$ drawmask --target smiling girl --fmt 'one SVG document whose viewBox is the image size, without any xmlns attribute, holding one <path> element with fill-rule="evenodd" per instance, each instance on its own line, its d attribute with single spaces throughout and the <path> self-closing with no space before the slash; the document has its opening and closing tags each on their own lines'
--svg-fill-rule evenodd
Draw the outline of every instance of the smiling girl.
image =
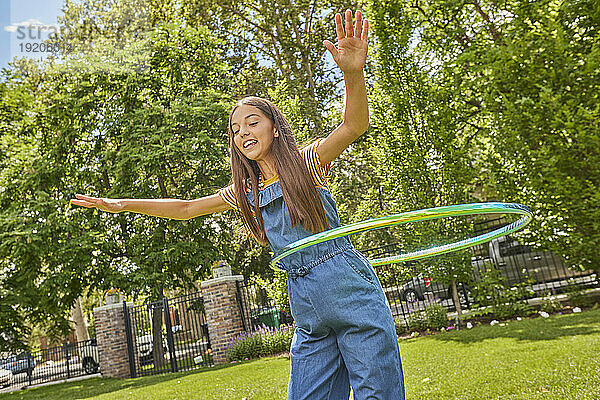
<svg viewBox="0 0 600 400">
<path fill-rule="evenodd" d="M 327 136 L 299 150 L 288 121 L 275 105 L 266 99 L 251 97 L 242 98 L 231 111 L 228 128 L 231 153 L 232 183 L 213 195 L 193 200 L 163 199 L 109 199 L 78 195 L 70 203 L 111 212 L 127 211 L 167 218 L 185 220 L 199 216 L 234 209 L 240 213 L 247 228 L 258 242 L 269 245 L 276 256 L 289 243 L 340 225 L 336 204 L 328 188 L 331 163 L 358 137 L 368 129 L 369 114 L 363 70 L 367 54 L 368 22 L 358 10 L 354 27 L 352 13 L 349 9 L 345 14 L 345 28 L 340 13 L 335 18 L 338 45 L 325 40 L 325 46 L 344 75 L 346 98 L 343 122 Z M 291 312 L 297 326 L 291 346 L 291 368 L 287 399 L 348 399 L 351 386 L 356 399 L 404 399 L 403 374 L 393 318 L 379 281 L 367 259 L 354 248 L 347 237 L 340 237 L 303 249 L 283 259 L 279 264 L 286 271 Z"/>
</svg>

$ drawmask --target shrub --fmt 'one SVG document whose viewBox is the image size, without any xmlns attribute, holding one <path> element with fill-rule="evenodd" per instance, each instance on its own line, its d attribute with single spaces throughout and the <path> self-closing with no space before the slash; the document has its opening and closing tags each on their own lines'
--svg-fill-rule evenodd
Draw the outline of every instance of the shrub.
<svg viewBox="0 0 600 400">
<path fill-rule="evenodd" d="M 439 304 L 432 304 L 426 308 L 425 312 L 425 316 L 426 322 L 427 327 L 433 330 L 439 330 L 448 326 L 448 321 L 447 308 Z"/>
<path fill-rule="evenodd" d="M 488 308 L 483 308 L 481 309 L 477 308 L 473 308 L 475 309 L 469 311 L 469 314 L 468 314 L 461 316 L 461 318 L 468 319 L 472 318 L 483 319 L 489 319 L 492 313 L 492 310 Z"/>
<path fill-rule="evenodd" d="M 427 321 L 424 312 L 412 312 L 414 313 L 410 313 L 408 320 L 408 328 L 412 331 L 419 331 L 426 330 L 427 328 Z"/>
<path fill-rule="evenodd" d="M 394 322 L 396 333 L 397 335 L 401 335 L 407 332 L 408 330 L 408 326 L 402 323 L 398 320 L 394 320 Z"/>
<path fill-rule="evenodd" d="M 276 329 L 264 325 L 260 328 L 252 332 L 243 332 L 237 336 L 227 345 L 226 352 L 226 357 L 228 361 L 238 361 L 289 351 L 294 333 L 294 328 L 290 325 L 283 325 Z"/>
<path fill-rule="evenodd" d="M 260 356 L 263 352 L 262 339 L 257 331 L 249 333 L 244 332 L 234 338 L 230 344 L 228 344 L 226 351 L 226 357 L 228 361 L 233 361 L 242 360 L 246 358 L 255 358 Z"/>
<path fill-rule="evenodd" d="M 533 307 L 525 301 L 521 300 L 514 300 L 506 303 L 500 304 L 493 306 L 493 312 L 495 316 L 499 319 L 507 319 L 518 316 L 526 316 L 531 315 L 534 311 Z"/>
<path fill-rule="evenodd" d="M 572 279 L 570 281 L 571 285 L 569 285 L 566 292 L 568 296 L 568 301 L 571 305 L 584 308 L 592 305 L 594 301 L 593 299 L 585 294 L 582 287 L 579 285 L 574 283 Z"/>
<path fill-rule="evenodd" d="M 289 351 L 293 337 L 294 331 L 289 325 L 282 325 L 279 329 L 275 329 L 271 328 L 267 331 L 262 334 L 264 355 L 273 354 Z"/>
<path fill-rule="evenodd" d="M 481 280 L 474 285 L 472 292 L 476 304 L 475 307 L 491 307 L 492 312 L 498 319 L 505 319 L 517 316 L 523 316 L 530 315 L 534 311 L 532 306 L 527 303 L 525 299 L 534 293 L 527 287 L 531 282 L 523 282 L 515 285 L 509 288 L 505 287 L 505 281 L 498 270 L 494 269 L 488 269 L 482 276 Z"/>
<path fill-rule="evenodd" d="M 550 314 L 560 311 L 562 308 L 562 306 L 560 302 L 554 298 L 551 297 L 550 293 L 546 293 L 542 298 L 541 302 L 539 306 L 539 310 L 542 311 L 546 312 Z"/>
<path fill-rule="evenodd" d="M 448 326 L 447 308 L 439 304 L 431 304 L 423 311 L 413 312 L 409 314 L 407 328 L 396 322 L 396 333 L 402 333 L 406 331 L 423 331 L 428 329 L 435 330 L 439 330 Z"/>
</svg>

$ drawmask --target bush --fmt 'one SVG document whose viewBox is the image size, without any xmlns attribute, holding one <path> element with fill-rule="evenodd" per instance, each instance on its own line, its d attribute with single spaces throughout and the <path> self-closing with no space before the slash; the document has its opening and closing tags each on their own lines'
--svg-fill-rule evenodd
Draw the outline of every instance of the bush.
<svg viewBox="0 0 600 400">
<path fill-rule="evenodd" d="M 279 329 L 273 329 L 269 332 L 261 335 L 263 339 L 263 349 L 265 354 L 274 354 L 289 351 L 291 344 L 293 336 L 294 330 L 289 328 L 289 326 L 285 325 Z"/>
<path fill-rule="evenodd" d="M 237 336 L 227 345 L 226 352 L 226 357 L 228 361 L 239 361 L 289 351 L 294 333 L 294 328 L 290 325 L 283 325 L 276 329 L 264 325 L 259 329 L 250 333 L 244 332 Z"/>
<path fill-rule="evenodd" d="M 526 316 L 531 315 L 534 311 L 533 307 L 525 301 L 521 300 L 514 300 L 506 303 L 500 304 L 493 306 L 493 312 L 495 316 L 499 319 L 507 319 L 518 316 Z"/>
<path fill-rule="evenodd" d="M 394 322 L 396 333 L 397 335 L 401 335 L 407 332 L 408 330 L 408 326 L 404 324 L 397 320 L 394 320 Z"/>
<path fill-rule="evenodd" d="M 554 298 L 551 297 L 550 293 L 546 293 L 542 298 L 542 300 L 539 306 L 539 310 L 542 311 L 546 312 L 550 314 L 555 313 L 561 310 L 562 306 L 560 302 Z"/>
<path fill-rule="evenodd" d="M 505 281 L 498 270 L 494 269 L 488 269 L 482 276 L 481 280 L 473 286 L 472 293 L 475 300 L 475 307 L 491 307 L 492 313 L 499 319 L 506 319 L 517 316 L 525 316 L 530 315 L 534 311 L 532 306 L 527 303 L 525 299 L 534 293 L 527 287 L 531 282 L 523 282 L 515 285 L 509 288 L 505 287 Z"/>
<path fill-rule="evenodd" d="M 408 320 L 408 326 L 409 330 L 414 331 L 422 331 L 427 329 L 427 321 L 424 312 L 412 312 L 414 313 L 410 313 Z"/>
<path fill-rule="evenodd" d="M 413 312 L 409 314 L 407 328 L 396 322 L 396 333 L 402 333 L 406 331 L 424 331 L 428 329 L 435 330 L 439 330 L 448 326 L 447 308 L 439 304 L 431 304 L 423 311 Z"/>
<path fill-rule="evenodd" d="M 245 331 L 232 340 L 232 342 L 227 346 L 226 353 L 226 357 L 228 361 L 234 361 L 259 357 L 263 352 L 262 339 L 258 331 L 249 333 Z"/>
<path fill-rule="evenodd" d="M 568 301 L 570 305 L 583 308 L 588 307 L 592 305 L 594 301 L 591 297 L 586 295 L 583 290 L 583 289 L 580 285 L 576 284 L 571 280 L 567 290 L 566 292 L 568 296 Z"/>
<path fill-rule="evenodd" d="M 439 304 L 434 304 L 427 307 L 425 311 L 425 316 L 427 327 L 433 330 L 439 330 L 448 326 L 448 321 L 447 308 Z"/>
</svg>

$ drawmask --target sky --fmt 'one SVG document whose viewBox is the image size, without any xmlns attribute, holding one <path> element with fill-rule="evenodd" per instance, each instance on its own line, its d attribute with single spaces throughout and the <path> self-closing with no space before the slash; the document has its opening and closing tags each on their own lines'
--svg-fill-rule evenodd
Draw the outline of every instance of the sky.
<svg viewBox="0 0 600 400">
<path fill-rule="evenodd" d="M 64 0 L 0 0 L 0 68 L 6 67 L 13 57 L 44 58 L 48 55 L 47 49 L 40 45 L 57 26 L 57 17 L 61 14 L 61 10 Z"/>
</svg>

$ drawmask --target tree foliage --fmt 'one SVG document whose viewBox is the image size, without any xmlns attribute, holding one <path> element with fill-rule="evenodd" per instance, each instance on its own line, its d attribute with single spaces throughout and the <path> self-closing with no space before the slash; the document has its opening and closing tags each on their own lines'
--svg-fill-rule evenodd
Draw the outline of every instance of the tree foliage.
<svg viewBox="0 0 600 400">
<path fill-rule="evenodd" d="M 430 80 L 429 75 L 420 68 L 414 55 L 409 51 L 411 38 L 416 28 L 404 14 L 399 3 L 374 2 L 369 9 L 374 39 L 371 68 L 372 75 L 371 96 L 371 127 L 363 142 L 352 148 L 361 150 L 353 155 L 361 167 L 358 182 L 368 187 L 358 198 L 358 203 L 342 210 L 352 212 L 348 219 L 357 220 L 424 208 L 468 202 L 474 174 L 464 137 L 471 132 L 455 120 L 445 105 L 449 94 Z M 466 219 L 444 219 L 427 223 L 413 224 L 366 234 L 356 240 L 362 248 L 395 243 L 397 251 L 404 252 L 445 243 L 468 236 Z M 416 268 L 439 282 L 449 282 L 466 279 L 471 266 L 465 252 L 427 260 L 421 263 L 404 265 L 381 271 L 380 276 L 385 282 L 390 274 L 414 274 Z M 336 180 L 338 191 L 346 177 Z M 346 195 L 355 184 L 346 184 Z"/>
<path fill-rule="evenodd" d="M 89 69 L 78 69 L 87 62 L 85 56 L 75 64 L 49 65 L 37 72 L 37 86 L 33 87 L 26 73 L 13 73 L 8 84 L 15 90 L 5 91 L 3 104 L 12 111 L 2 128 L 7 131 L 2 140 L 3 161 L 10 160 L 0 175 L 0 202 L 2 209 L 0 228 L 3 284 L 19 293 L 18 299 L 1 298 L 3 302 L 10 302 L 23 318 L 54 318 L 54 332 L 65 332 L 68 328 L 66 321 L 73 301 L 89 286 L 108 289 L 113 286 L 133 295 L 161 298 L 165 288 L 190 287 L 194 281 L 207 275 L 211 262 L 227 249 L 230 232 L 226 219 L 219 215 L 183 222 L 127 213 L 114 215 L 70 206 L 69 201 L 76 192 L 115 198 L 196 198 L 211 194 L 228 182 L 227 143 L 223 136 L 231 100 L 224 93 L 227 82 L 221 79 L 222 66 L 219 45 L 207 30 L 167 24 L 157 27 L 145 40 L 149 50 L 144 71 L 116 72 L 98 67 L 93 58 L 88 63 Z M 31 101 L 16 101 L 22 97 Z"/>
<path fill-rule="evenodd" d="M 301 105 L 298 109 L 302 118 L 302 129 L 307 128 L 315 135 L 331 127 L 323 119 L 323 114 L 340 93 L 336 86 L 343 78 L 334 63 L 327 63 L 323 40 L 334 38 L 334 13 L 341 12 L 356 4 L 331 0 L 323 3 L 285 0 L 267 1 L 194 0 L 183 4 L 184 13 L 189 21 L 206 24 L 211 27 L 213 32 L 230 44 L 232 53 L 238 55 L 239 59 L 250 61 L 251 70 L 242 66 L 240 75 L 250 74 L 252 80 L 257 80 L 255 84 L 247 87 L 251 91 L 241 94 L 268 95 L 267 88 L 282 84 L 286 85 L 288 95 L 299 99 Z M 236 48 L 238 45 L 246 52 L 243 56 Z"/>
<path fill-rule="evenodd" d="M 585 0 L 531 2 L 519 1 L 498 2 L 474 0 L 457 2 L 421 1 L 404 5 L 404 12 L 417 24 L 420 41 L 418 47 L 421 63 L 430 61 L 428 70 L 432 80 L 451 93 L 446 108 L 453 111 L 454 118 L 474 128 L 473 157 L 481 172 L 480 184 L 484 198 L 520 202 L 531 207 L 536 215 L 528 237 L 569 260 L 570 265 L 599 269 L 597 248 L 600 240 L 600 213 L 591 205 L 598 201 L 600 176 L 599 161 L 600 137 L 598 87 L 600 70 L 598 64 L 600 14 L 597 2 Z"/>
</svg>

